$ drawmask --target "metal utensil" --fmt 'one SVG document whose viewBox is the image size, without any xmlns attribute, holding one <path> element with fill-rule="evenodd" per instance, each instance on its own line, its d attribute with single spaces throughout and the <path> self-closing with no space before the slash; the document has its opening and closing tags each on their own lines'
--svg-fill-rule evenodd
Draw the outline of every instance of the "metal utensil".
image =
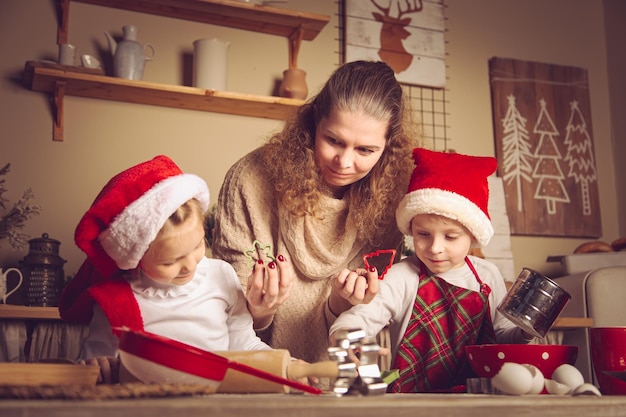
<svg viewBox="0 0 626 417">
<path fill-rule="evenodd" d="M 549 278 L 529 268 L 524 268 L 515 282 L 497 308 L 499 312 L 528 333 L 541 338 L 545 336 L 564 307 L 571 298 L 570 294 Z"/>
</svg>

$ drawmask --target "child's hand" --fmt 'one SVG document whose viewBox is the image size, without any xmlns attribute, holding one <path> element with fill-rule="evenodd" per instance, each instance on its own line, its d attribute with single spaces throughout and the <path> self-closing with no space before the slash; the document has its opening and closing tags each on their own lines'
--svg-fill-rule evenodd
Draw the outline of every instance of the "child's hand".
<svg viewBox="0 0 626 417">
<path fill-rule="evenodd" d="M 102 383 L 113 384 L 119 382 L 119 369 L 120 363 L 119 358 L 115 357 L 98 357 L 85 360 L 80 360 L 79 364 L 98 365 L 100 368 L 100 373 L 97 380 L 97 383 Z"/>
<path fill-rule="evenodd" d="M 332 312 L 337 315 L 348 309 L 353 305 L 370 303 L 379 291 L 379 282 L 377 270 L 371 266 L 369 270 L 359 269 L 353 271 L 345 269 L 336 276 L 332 281 L 332 289 L 329 301 L 329 306 Z"/>
</svg>

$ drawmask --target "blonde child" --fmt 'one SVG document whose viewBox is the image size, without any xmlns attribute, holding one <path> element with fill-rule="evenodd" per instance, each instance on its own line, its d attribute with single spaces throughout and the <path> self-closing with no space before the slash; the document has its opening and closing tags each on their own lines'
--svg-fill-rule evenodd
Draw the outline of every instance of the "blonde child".
<svg viewBox="0 0 626 417">
<path fill-rule="evenodd" d="M 116 381 L 118 340 L 111 328 L 117 326 L 126 326 L 132 329 L 144 330 L 174 339 L 205 350 L 217 351 L 236 350 L 270 350 L 269 346 L 262 342 L 255 334 L 243 291 L 235 271 L 227 262 L 206 257 L 204 216 L 209 204 L 209 191 L 205 181 L 196 175 L 183 173 L 171 159 L 165 156 L 159 156 L 121 172 L 108 182 L 77 226 L 75 237 L 76 243 L 87 255 L 87 259 L 62 294 L 59 310 L 64 321 L 89 324 L 89 334 L 84 343 L 81 358 L 101 366 L 101 377 L 104 382 Z"/>
<path fill-rule="evenodd" d="M 506 294 L 505 282 L 497 267 L 484 259 L 468 255 L 473 246 L 481 247 L 487 245 L 494 232 L 488 213 L 488 176 L 494 172 L 497 164 L 495 158 L 438 152 L 417 148 L 413 152 L 415 166 L 408 191 L 396 210 L 396 221 L 401 232 L 413 237 L 415 254 L 392 266 L 380 284 L 380 293 L 368 304 L 356 305 L 339 316 L 330 329 L 330 341 L 334 344 L 333 334 L 343 328 L 363 328 L 369 336 L 374 336 L 389 323 L 392 369 L 398 369 L 400 377 L 388 387 L 388 392 L 425 392 L 451 389 L 463 384 L 470 374 L 464 351 L 466 345 L 493 343 L 528 343 L 532 338 L 495 310 Z"/>
</svg>

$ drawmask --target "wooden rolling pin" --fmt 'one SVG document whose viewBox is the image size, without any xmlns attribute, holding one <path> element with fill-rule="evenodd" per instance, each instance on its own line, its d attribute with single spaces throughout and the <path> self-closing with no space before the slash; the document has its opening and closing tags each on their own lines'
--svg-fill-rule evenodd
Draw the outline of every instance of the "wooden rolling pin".
<svg viewBox="0 0 626 417">
<path fill-rule="evenodd" d="M 269 372 L 279 376 L 295 380 L 303 379 L 308 377 L 331 378 L 338 377 L 338 366 L 336 362 L 330 361 L 319 362 L 310 364 L 306 363 L 298 363 L 292 360 L 288 350 L 276 349 L 277 350 L 253 351 L 221 351 L 215 353 L 231 360 Z M 291 388 L 228 368 L 224 379 L 216 392 L 223 393 L 287 393 Z"/>
</svg>

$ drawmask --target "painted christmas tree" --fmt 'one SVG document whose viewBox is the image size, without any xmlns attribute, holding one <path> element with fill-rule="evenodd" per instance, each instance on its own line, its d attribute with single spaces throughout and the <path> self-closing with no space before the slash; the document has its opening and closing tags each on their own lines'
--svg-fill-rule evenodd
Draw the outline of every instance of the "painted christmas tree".
<svg viewBox="0 0 626 417">
<path fill-rule="evenodd" d="M 564 142 L 567 147 L 567 151 L 565 160 L 568 164 L 569 168 L 568 176 L 574 178 L 576 183 L 580 184 L 582 199 L 582 211 L 584 215 L 591 215 L 591 207 L 589 191 L 589 183 L 597 180 L 597 176 L 591 139 L 588 132 L 585 121 L 579 109 L 577 100 L 570 102 L 571 114 L 566 128 L 567 134 Z"/>
<path fill-rule="evenodd" d="M 503 155 L 503 159 L 502 164 L 504 173 L 503 180 L 510 184 L 515 181 L 517 197 L 517 209 L 521 212 L 523 208 L 522 188 L 521 184 L 522 180 L 532 182 L 531 176 L 533 157 L 529 140 L 529 135 L 525 125 L 527 121 L 519 112 L 516 106 L 516 100 L 514 95 L 507 96 L 508 104 L 507 112 L 502 121 L 503 131 L 504 135 L 502 139 Z"/>
<path fill-rule="evenodd" d="M 533 178 L 540 179 L 535 191 L 534 198 L 538 200 L 542 199 L 546 201 L 547 208 L 549 214 L 556 214 L 556 202 L 570 203 L 569 196 L 563 182 L 565 177 L 562 171 L 559 163 L 562 157 L 555 142 L 555 137 L 559 135 L 558 131 L 555 126 L 546 109 L 546 104 L 544 99 L 540 99 L 540 104 L 541 108 L 539 116 L 533 132 L 540 135 L 539 143 L 535 151 L 535 156 L 538 160 L 532 175 Z"/>
</svg>

